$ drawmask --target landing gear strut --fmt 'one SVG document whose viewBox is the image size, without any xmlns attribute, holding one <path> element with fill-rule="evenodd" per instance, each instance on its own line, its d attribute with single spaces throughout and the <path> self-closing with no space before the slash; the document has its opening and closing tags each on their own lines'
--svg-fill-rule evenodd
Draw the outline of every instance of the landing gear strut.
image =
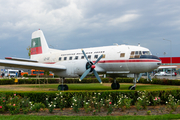
<svg viewBox="0 0 180 120">
<path fill-rule="evenodd" d="M 116 78 L 113 78 L 114 80 L 112 84 L 111 83 L 111 88 L 114 89 L 119 89 L 120 88 L 120 84 L 116 81 Z"/>
<path fill-rule="evenodd" d="M 63 82 L 65 78 L 62 78 L 62 84 L 58 86 L 58 90 L 62 91 L 67 90 L 68 90 L 68 86 L 67 85 L 63 85 Z"/>
<path fill-rule="evenodd" d="M 137 78 L 138 74 L 134 74 L 134 80 L 133 81 L 134 85 L 129 87 L 129 90 L 135 90 Z"/>
</svg>

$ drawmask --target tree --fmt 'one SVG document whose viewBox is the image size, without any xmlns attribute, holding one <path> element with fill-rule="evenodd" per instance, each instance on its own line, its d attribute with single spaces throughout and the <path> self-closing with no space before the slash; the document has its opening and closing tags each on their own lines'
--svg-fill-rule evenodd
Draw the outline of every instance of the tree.
<svg viewBox="0 0 180 120">
<path fill-rule="evenodd" d="M 31 47 L 29 46 L 25 49 L 27 49 L 29 58 L 30 58 L 31 52 Z"/>
</svg>

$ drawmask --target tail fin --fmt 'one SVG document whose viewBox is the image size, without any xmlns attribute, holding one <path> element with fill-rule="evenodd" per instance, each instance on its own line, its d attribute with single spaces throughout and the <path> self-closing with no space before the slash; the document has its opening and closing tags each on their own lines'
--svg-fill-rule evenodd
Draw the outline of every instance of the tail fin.
<svg viewBox="0 0 180 120">
<path fill-rule="evenodd" d="M 31 48 L 31 59 L 32 57 L 33 56 L 39 54 L 47 53 L 49 50 L 49 48 L 47 44 L 46 40 L 42 31 L 41 30 L 37 30 L 39 31 L 36 31 L 32 33 Z"/>
</svg>

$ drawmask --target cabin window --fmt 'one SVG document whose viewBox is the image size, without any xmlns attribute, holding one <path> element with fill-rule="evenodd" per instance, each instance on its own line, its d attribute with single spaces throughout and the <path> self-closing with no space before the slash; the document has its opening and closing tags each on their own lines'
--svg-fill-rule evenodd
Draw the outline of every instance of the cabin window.
<svg viewBox="0 0 180 120">
<path fill-rule="evenodd" d="M 143 52 L 139 51 L 139 55 L 143 54 L 141 53 Z"/>
<path fill-rule="evenodd" d="M 68 58 L 70 59 L 68 60 L 72 60 L 72 56 Z"/>
<path fill-rule="evenodd" d="M 59 61 L 61 61 L 61 57 L 59 57 Z"/>
<path fill-rule="evenodd" d="M 135 51 L 135 54 L 138 55 L 140 53 L 137 51 Z"/>
<path fill-rule="evenodd" d="M 132 50 L 131 55 L 134 55 L 135 52 L 133 51 Z"/>
<path fill-rule="evenodd" d="M 88 59 L 91 59 L 91 55 L 88 55 Z"/>
<path fill-rule="evenodd" d="M 67 60 L 67 57 L 64 57 L 64 60 Z"/>
<path fill-rule="evenodd" d="M 75 60 L 79 59 L 78 58 L 78 56 L 75 56 Z"/>
<path fill-rule="evenodd" d="M 98 57 L 98 55 L 94 55 L 94 58 L 97 59 Z"/>
<path fill-rule="evenodd" d="M 81 56 L 81 59 L 84 59 L 84 56 Z"/>
<path fill-rule="evenodd" d="M 121 53 L 120 56 L 121 57 L 125 57 L 125 53 Z"/>
</svg>

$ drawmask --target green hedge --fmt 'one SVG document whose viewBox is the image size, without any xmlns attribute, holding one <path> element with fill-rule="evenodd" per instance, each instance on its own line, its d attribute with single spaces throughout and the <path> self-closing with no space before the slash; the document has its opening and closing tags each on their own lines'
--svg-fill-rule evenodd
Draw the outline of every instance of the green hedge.
<svg viewBox="0 0 180 120">
<path fill-rule="evenodd" d="M 36 84 L 40 82 L 40 84 L 48 83 L 52 84 L 50 83 L 58 83 L 62 80 L 59 81 L 59 78 L 42 78 L 38 79 L 34 78 L 30 78 L 26 79 L 18 79 L 18 84 Z M 151 81 L 147 81 L 147 79 L 145 79 L 141 78 L 138 82 L 138 83 L 149 84 L 153 84 L 170 85 L 180 85 L 180 80 L 176 80 L 160 79 L 154 79 Z M 81 81 L 80 82 L 78 78 L 69 78 L 64 80 L 64 83 L 99 83 L 99 82 L 96 78 L 92 77 L 93 78 L 85 78 Z M 2 85 L 15 84 L 14 80 L 16 79 L 13 78 L 11 79 L 0 79 L 0 85 Z M 116 81 L 120 83 L 131 83 L 133 82 L 133 78 L 117 78 Z M 112 83 L 113 81 L 113 79 L 111 78 L 101 78 L 102 82 L 105 83 Z"/>
<path fill-rule="evenodd" d="M 100 93 L 100 98 L 104 99 L 108 99 L 109 96 L 113 96 L 111 98 L 113 103 L 117 103 L 117 96 L 122 94 L 133 99 L 132 104 L 134 105 L 137 100 L 138 96 L 139 98 L 138 93 L 140 91 L 115 91 L 91 92 L 70 92 L 66 91 L 68 92 L 63 92 L 64 94 L 65 99 L 68 103 L 66 107 L 70 107 L 72 103 L 71 104 L 72 97 L 76 95 L 78 96 L 82 96 L 82 98 L 86 98 L 94 96 L 98 96 L 98 93 Z M 33 91 L 29 92 L 0 92 L 6 94 L 7 97 L 12 96 L 16 93 L 17 96 L 21 96 L 22 97 L 26 96 L 30 98 L 30 101 L 39 102 L 41 102 L 45 104 L 46 98 L 48 95 L 51 100 L 56 97 L 56 93 L 60 93 L 58 92 L 52 92 L 54 91 L 46 92 L 32 92 Z M 157 96 L 161 98 L 161 104 L 165 104 L 166 101 L 168 101 L 168 97 L 170 94 L 174 96 L 174 98 L 180 100 L 180 91 L 179 89 L 176 89 L 172 90 L 167 90 L 147 91 L 148 93 L 148 98 L 151 103 L 150 105 L 152 105 L 153 101 L 153 97 L 157 97 Z"/>
</svg>

